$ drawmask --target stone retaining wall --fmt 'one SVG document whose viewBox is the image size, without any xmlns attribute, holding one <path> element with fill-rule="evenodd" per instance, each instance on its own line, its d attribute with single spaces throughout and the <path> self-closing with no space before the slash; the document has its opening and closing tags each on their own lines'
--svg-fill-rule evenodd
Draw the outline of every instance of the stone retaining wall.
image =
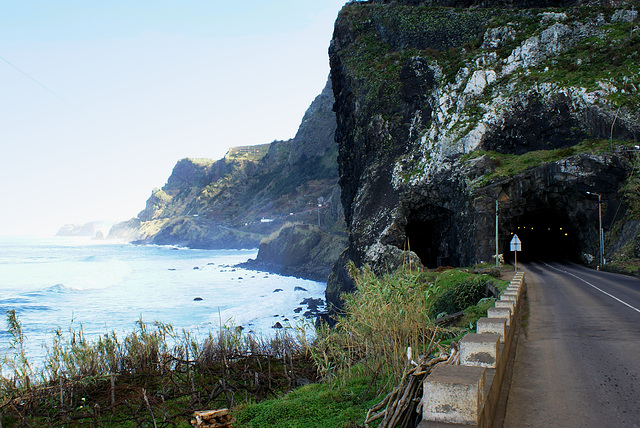
<svg viewBox="0 0 640 428">
<path fill-rule="evenodd" d="M 424 382 L 422 404 L 423 414 L 419 428 L 436 427 L 451 427 L 456 425 L 475 426 L 484 428 L 492 426 L 511 349 L 514 341 L 515 321 L 521 309 L 521 300 L 524 289 L 524 272 L 517 272 L 507 288 L 496 302 L 494 308 L 488 309 L 488 316 L 478 320 L 477 333 L 468 333 L 460 342 L 460 365 L 438 364 Z"/>
</svg>

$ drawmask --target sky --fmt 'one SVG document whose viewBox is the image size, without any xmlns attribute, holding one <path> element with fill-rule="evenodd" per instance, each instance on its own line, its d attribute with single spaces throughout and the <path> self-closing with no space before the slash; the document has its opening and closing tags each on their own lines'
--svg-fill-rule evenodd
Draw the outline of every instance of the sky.
<svg viewBox="0 0 640 428">
<path fill-rule="evenodd" d="M 187 157 L 221 158 L 233 146 L 262 144 L 293 137 L 306 109 L 324 86 L 329 75 L 328 48 L 336 15 L 346 0 L 247 0 L 243 1 L 195 0 L 174 1 L 154 0 L 114 0 L 107 2 L 79 0 L 0 0 L 0 235 L 53 235 L 63 224 L 101 220 L 120 221 L 136 216 L 155 187 L 163 187 L 177 160 Z"/>
</svg>

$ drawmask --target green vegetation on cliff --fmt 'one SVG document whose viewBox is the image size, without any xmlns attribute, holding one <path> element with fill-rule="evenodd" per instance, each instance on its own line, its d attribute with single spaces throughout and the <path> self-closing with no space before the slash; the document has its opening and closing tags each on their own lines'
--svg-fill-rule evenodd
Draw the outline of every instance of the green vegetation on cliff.
<svg viewBox="0 0 640 428">
<path fill-rule="evenodd" d="M 345 229 L 340 206 L 338 185 L 337 150 L 334 139 L 336 120 L 332 110 L 333 98 L 331 87 L 329 83 L 310 105 L 294 138 L 255 146 L 231 147 L 223 158 L 218 160 L 186 158 L 178 161 L 162 189 L 155 189 L 137 218 L 114 227 L 111 237 L 130 239 L 138 243 L 187 246 L 194 248 L 257 248 L 261 240 L 288 222 L 314 224 L 330 236 L 336 236 L 335 242 L 328 246 L 337 245 Z M 313 279 L 326 280 L 326 275 Z"/>
<path fill-rule="evenodd" d="M 502 9 L 499 3 L 474 2 L 475 7 L 440 7 L 445 2 L 383 1 L 349 3 L 338 16 L 330 51 L 338 127 L 340 179 L 350 244 L 336 266 L 327 286 L 328 303 L 340 307 L 340 292 L 356 288 L 346 272 L 349 260 L 359 267 L 369 265 L 379 274 L 410 256 L 431 268 L 443 263 L 463 266 L 489 260 L 495 249 L 492 221 L 497 197 L 501 199 L 500 249 L 506 253 L 506 238 L 525 222 L 555 222 L 571 229 L 552 257 L 577 261 L 594 261 L 598 204 L 582 200 L 586 190 L 602 195 L 606 227 L 634 212 L 633 180 L 626 181 L 633 167 L 625 148 L 637 144 L 640 128 L 637 112 L 640 69 L 637 61 L 640 26 L 637 1 L 582 5 L 545 2 L 524 2 Z M 608 238 L 607 254 L 614 258 L 620 248 L 634 248 L 631 227 L 619 227 L 624 232 Z M 540 236 L 532 236 L 528 248 L 546 258 Z"/>
<path fill-rule="evenodd" d="M 574 146 L 558 149 L 530 151 L 521 155 L 508 154 L 492 151 L 476 150 L 461 158 L 466 161 L 484 156 L 488 156 L 492 163 L 492 170 L 480 177 L 478 181 L 474 182 L 474 186 L 482 187 L 488 184 L 493 180 L 513 176 L 527 169 L 537 167 L 543 164 L 557 161 L 581 154 L 596 154 L 612 153 L 616 150 L 634 150 L 636 141 L 616 141 L 615 146 L 611 140 L 588 139 Z M 640 209 L 639 201 L 633 193 L 635 181 L 630 178 L 623 190 L 629 206 L 631 210 Z"/>
<path fill-rule="evenodd" d="M 399 4 L 387 5 L 365 3 L 351 6 L 345 9 L 340 18 L 346 21 L 354 39 L 348 46 L 345 53 L 346 65 L 356 78 L 366 78 L 369 86 L 378 87 L 388 79 L 399 89 L 399 73 L 402 61 L 422 53 L 439 58 L 455 57 L 459 46 L 474 46 L 478 43 L 478 32 L 493 13 L 487 9 L 468 10 L 438 7 L 430 7 L 425 5 L 413 6 Z"/>
</svg>

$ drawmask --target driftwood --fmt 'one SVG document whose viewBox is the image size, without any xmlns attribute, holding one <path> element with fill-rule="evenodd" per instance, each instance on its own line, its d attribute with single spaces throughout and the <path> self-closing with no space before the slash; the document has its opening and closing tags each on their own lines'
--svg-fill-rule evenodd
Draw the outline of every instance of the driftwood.
<svg viewBox="0 0 640 428">
<path fill-rule="evenodd" d="M 195 419 L 191 420 L 192 425 L 199 428 L 232 428 L 232 424 L 236 421 L 229 413 L 229 409 L 225 409 L 201 411 L 195 411 L 193 415 Z"/>
<path fill-rule="evenodd" d="M 367 413 L 365 420 L 365 427 L 368 428 L 369 424 L 382 418 L 379 428 L 412 427 L 416 425 L 417 418 L 421 412 L 421 405 L 423 381 L 437 363 L 459 364 L 458 347 L 453 341 L 449 355 L 439 346 L 439 342 L 433 344 L 433 339 L 425 354 L 416 362 L 411 359 L 409 349 L 408 354 L 409 363 L 405 369 L 399 386 L 395 387 L 382 401 L 371 408 Z M 429 356 L 437 346 L 441 354 L 435 358 Z"/>
<path fill-rule="evenodd" d="M 438 318 L 434 321 L 436 325 L 447 325 L 451 324 L 455 321 L 462 317 L 465 313 L 461 311 L 455 313 Z"/>
</svg>

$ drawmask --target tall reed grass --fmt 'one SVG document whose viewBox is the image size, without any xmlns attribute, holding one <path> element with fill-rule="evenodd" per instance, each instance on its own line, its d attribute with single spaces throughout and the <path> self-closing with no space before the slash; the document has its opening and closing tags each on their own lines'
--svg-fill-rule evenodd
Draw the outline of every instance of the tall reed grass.
<svg viewBox="0 0 640 428">
<path fill-rule="evenodd" d="M 199 342 L 187 330 L 176 330 L 170 325 L 157 322 L 149 324 L 139 320 L 134 331 L 121 338 L 114 332 L 106 333 L 94 340 L 88 340 L 81 326 L 72 327 L 66 332 L 56 328 L 51 344 L 47 345 L 44 361 L 35 368 L 29 363 L 25 350 L 26 337 L 15 311 L 8 311 L 7 326 L 11 337 L 9 351 L 0 361 L 0 426 L 11 426 L 15 422 L 40 425 L 56 425 L 71 421 L 91 421 L 97 425 L 107 420 L 138 426 L 164 419 L 170 426 L 174 426 L 193 410 L 214 407 L 232 407 L 239 401 L 256 400 L 272 397 L 295 386 L 299 378 L 315 380 L 315 372 L 308 354 L 309 342 L 303 325 L 284 329 L 271 338 L 243 334 L 241 328 L 221 324 L 220 329 Z"/>
<path fill-rule="evenodd" d="M 401 377 L 407 360 L 407 347 L 411 347 L 414 352 L 419 352 L 424 350 L 433 336 L 435 325 L 429 315 L 436 290 L 434 274 L 414 271 L 405 267 L 394 273 L 378 277 L 368 269 L 358 271 L 352 267 L 351 274 L 357 285 L 356 290 L 353 294 L 343 295 L 345 301 L 344 312 L 333 329 L 323 327 L 319 329 L 317 339 L 313 351 L 314 359 L 322 375 L 326 378 L 340 377 L 343 381 L 353 375 L 367 375 L 377 379 L 394 382 Z"/>
<path fill-rule="evenodd" d="M 20 321 L 13 310 L 7 313 L 7 329 L 10 334 L 9 354 L 0 361 L 0 421 L 10 427 L 12 423 L 35 426 L 81 424 L 85 422 L 101 427 L 108 419 L 110 425 L 151 426 L 181 426 L 192 410 L 224 407 L 276 397 L 300 384 L 322 378 L 342 390 L 355 383 L 369 385 L 358 394 L 369 400 L 397 384 L 407 363 L 407 348 L 411 347 L 413 358 L 426 351 L 432 340 L 450 339 L 473 326 L 474 320 L 486 313 L 486 304 L 476 305 L 490 283 L 502 289 L 506 285 L 492 277 L 454 270 L 443 272 L 416 271 L 407 266 L 387 275 L 377 276 L 366 268 L 360 271 L 351 266 L 350 273 L 357 285 L 355 293 L 344 295 L 344 311 L 338 318 L 334 328 L 318 327 L 313 341 L 306 336 L 307 326 L 285 329 L 270 338 L 242 334 L 242 328 L 220 322 L 220 328 L 199 342 L 189 331 L 174 329 L 170 324 L 138 322 L 135 330 L 122 338 L 112 331 L 89 341 L 81 326 L 56 330 L 43 363 L 34 368 L 28 360 L 25 351 L 26 338 Z M 464 327 L 436 328 L 434 317 L 439 313 L 464 310 Z"/>
</svg>

